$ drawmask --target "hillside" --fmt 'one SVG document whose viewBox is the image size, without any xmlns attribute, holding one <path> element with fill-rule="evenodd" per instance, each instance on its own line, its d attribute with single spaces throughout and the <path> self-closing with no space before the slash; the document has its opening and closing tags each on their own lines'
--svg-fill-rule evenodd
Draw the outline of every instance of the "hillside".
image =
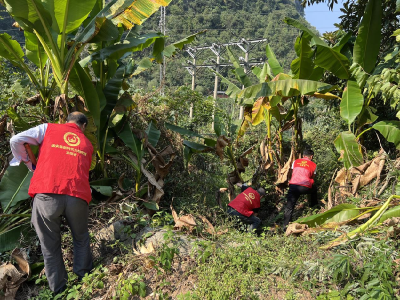
<svg viewBox="0 0 400 300">
<path fill-rule="evenodd" d="M 267 43 L 271 45 L 279 61 L 283 63 L 284 67 L 288 71 L 290 62 L 296 57 L 293 45 L 299 31 L 283 23 L 283 19 L 287 16 L 295 19 L 299 19 L 308 24 L 304 18 L 303 9 L 296 0 L 246 0 L 242 1 L 224 0 L 207 1 L 203 0 L 174 0 L 166 9 L 166 23 L 168 42 L 176 41 L 202 30 L 208 30 L 205 34 L 199 36 L 194 46 L 212 45 L 214 43 L 227 43 L 232 41 L 261 39 L 267 38 L 267 42 L 261 44 L 250 51 L 249 62 L 265 58 L 265 47 Z M 168 87 L 177 87 L 183 85 L 191 85 L 191 77 L 182 65 L 188 65 L 187 60 L 191 58 L 185 53 L 167 62 L 166 83 Z M 201 69 L 196 82 L 196 89 L 206 95 L 212 94 L 214 82 L 213 75 L 209 70 Z M 151 73 L 149 72 L 134 81 L 138 88 L 150 89 L 158 86 L 159 78 L 159 70 L 155 67 Z M 160 14 L 155 14 L 143 25 L 143 30 L 159 31 Z M 211 64 L 215 56 L 211 51 L 206 51 L 197 59 L 196 64 Z M 232 51 L 239 57 L 245 54 L 236 47 L 232 47 Z M 229 62 L 226 54 L 221 62 Z M 221 72 L 226 76 L 229 71 L 225 69 Z M 225 90 L 221 86 L 219 90 Z"/>
</svg>

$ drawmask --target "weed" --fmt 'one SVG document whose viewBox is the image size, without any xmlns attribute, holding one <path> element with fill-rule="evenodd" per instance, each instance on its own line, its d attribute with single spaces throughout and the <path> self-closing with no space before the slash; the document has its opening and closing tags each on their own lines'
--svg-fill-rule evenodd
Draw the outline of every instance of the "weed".
<svg viewBox="0 0 400 300">
<path fill-rule="evenodd" d="M 114 299 L 126 300 L 131 299 L 132 296 L 138 295 L 141 297 L 145 297 L 146 295 L 146 285 L 143 280 L 144 277 L 136 274 L 135 274 L 127 279 L 126 279 L 119 282 L 115 291 L 116 294 L 113 296 L 113 300 Z M 121 278 L 122 274 L 120 274 Z"/>
<path fill-rule="evenodd" d="M 158 252 L 158 256 L 149 256 L 150 260 L 154 261 L 154 266 L 157 270 L 159 275 L 161 272 L 159 268 L 160 268 L 167 272 L 171 271 L 173 259 L 175 255 L 179 252 L 178 251 L 177 247 L 175 246 L 173 242 L 174 234 L 171 230 L 168 230 L 164 235 L 164 242 L 161 248 Z"/>
</svg>

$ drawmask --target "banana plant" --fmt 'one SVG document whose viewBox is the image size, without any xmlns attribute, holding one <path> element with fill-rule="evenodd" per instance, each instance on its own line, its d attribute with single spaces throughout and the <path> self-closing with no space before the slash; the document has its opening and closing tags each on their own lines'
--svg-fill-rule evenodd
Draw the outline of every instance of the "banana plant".
<svg viewBox="0 0 400 300">
<path fill-rule="evenodd" d="M 338 97 L 328 92 L 337 87 L 316 81 L 322 76 L 321 68 L 309 62 L 309 58 L 311 57 L 309 44 L 312 39 L 305 35 L 301 38 L 298 38 L 296 42 L 296 51 L 300 57 L 292 62 L 293 75 L 283 74 L 283 69 L 279 63 L 269 45 L 267 46 L 266 51 L 268 62 L 263 65 L 263 68 L 254 68 L 253 73 L 259 78 L 259 83 L 254 85 L 249 84 L 250 81 L 238 64 L 236 59 L 230 52 L 230 59 L 233 63 L 238 80 L 246 87 L 242 91 L 234 84 L 219 74 L 223 82 L 228 84 L 228 89 L 226 92 L 229 96 L 239 99 L 241 103 L 245 105 L 244 119 L 239 131 L 238 137 L 243 136 L 250 125 L 255 126 L 265 121 L 267 131 L 267 135 L 262 145 L 262 153 L 266 153 L 264 163 L 266 168 L 270 168 L 274 161 L 273 154 L 274 152 L 280 170 L 283 165 L 283 150 L 282 143 L 283 139 L 282 132 L 294 127 L 293 142 L 295 152 L 299 150 L 299 137 L 301 137 L 301 121 L 298 115 L 300 106 L 306 104 L 305 96 L 311 96 L 329 99 Z M 273 135 L 271 126 L 273 116 L 276 120 L 277 128 L 276 132 L 279 155 L 273 149 L 272 139 Z M 291 109 L 287 112 L 283 109 L 283 105 L 289 98 L 292 103 Z"/>
<path fill-rule="evenodd" d="M 1 0 L 9 14 L 17 21 L 19 27 L 26 31 L 27 45 L 34 42 L 38 49 L 35 54 L 41 66 L 46 56 L 49 61 L 46 72 L 51 68 L 51 73 L 56 85 L 60 88 L 61 94 L 68 95 L 68 85 L 71 72 L 77 73 L 81 77 L 85 76 L 81 69 L 76 70 L 76 61 L 80 59 L 80 55 L 88 42 L 104 42 L 115 39 L 119 35 L 121 30 L 130 29 L 135 25 L 139 25 L 156 11 L 161 5 L 165 6 L 169 4 L 171 0 L 155 0 L 124 1 L 112 0 L 102 7 L 103 0 L 89 0 L 85 1 L 71 0 L 52 0 L 48 1 L 32 0 Z M 93 95 L 81 95 L 84 99 L 88 108 L 96 121 L 96 126 L 100 125 L 98 122 L 100 110 L 98 99 L 92 99 Z M 9 54 L 4 58 L 9 59 L 11 54 L 11 62 L 19 62 L 21 67 L 27 72 L 31 80 L 35 81 L 33 74 L 21 63 L 23 51 L 9 50 Z M 4 36 L 5 45 L 12 45 L 17 48 L 16 42 Z M 43 84 L 46 84 L 46 76 L 44 76 Z M 39 86 L 39 82 L 35 82 L 35 86 Z"/>
<path fill-rule="evenodd" d="M 341 155 L 340 159 L 344 162 L 346 169 L 357 165 L 363 161 L 361 147 L 356 145 L 366 131 L 373 129 L 380 131 L 383 136 L 399 148 L 399 140 L 398 121 L 381 121 L 363 131 L 365 126 L 375 123 L 378 117 L 374 114 L 376 110 L 371 106 L 372 101 L 381 91 L 385 99 L 390 99 L 392 107 L 396 108 L 399 102 L 400 97 L 396 97 L 398 93 L 398 85 L 394 85 L 390 82 L 398 82 L 397 72 L 387 68 L 394 66 L 398 52 L 398 47 L 391 53 L 387 55 L 381 63 L 377 64 L 381 38 L 381 25 L 382 7 L 381 0 L 369 0 L 364 13 L 353 48 L 353 54 L 349 54 L 347 45 L 350 41 L 351 33 L 346 34 L 335 46 L 331 47 L 297 20 L 286 18 L 284 22 L 301 30 L 304 37 L 312 42 L 312 55 L 316 57 L 313 62 L 316 66 L 331 72 L 339 78 L 347 80 L 340 104 L 341 117 L 348 123 L 348 131 L 340 133 L 335 142 L 335 146 Z M 310 62 L 310 47 L 302 48 L 300 52 L 305 63 Z M 295 66 L 291 65 L 293 71 Z"/>
</svg>

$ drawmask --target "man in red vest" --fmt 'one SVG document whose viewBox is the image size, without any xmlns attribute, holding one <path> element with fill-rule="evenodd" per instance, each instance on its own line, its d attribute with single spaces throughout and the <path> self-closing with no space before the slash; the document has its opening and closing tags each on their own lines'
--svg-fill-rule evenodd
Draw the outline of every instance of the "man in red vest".
<svg viewBox="0 0 400 300">
<path fill-rule="evenodd" d="M 257 189 L 257 191 L 250 187 L 248 187 L 234 199 L 228 205 L 227 213 L 232 216 L 238 217 L 241 221 L 247 224 L 250 224 L 250 231 L 257 229 L 260 224 L 261 224 L 261 220 L 257 216 L 258 210 L 260 207 L 260 202 L 261 198 L 265 196 L 265 190 L 262 188 Z"/>
<path fill-rule="evenodd" d="M 61 217 L 64 215 L 72 231 L 74 250 L 74 260 L 73 269 L 80 279 L 93 268 L 88 229 L 88 205 L 91 200 L 91 190 L 89 184 L 89 172 L 93 150 L 93 146 L 84 134 L 88 121 L 85 115 L 79 112 L 69 114 L 66 124 L 43 124 L 20 133 L 11 138 L 10 143 L 14 158 L 10 164 L 18 165 L 22 160 L 30 170 L 34 170 L 28 193 L 33 198 L 32 222 L 39 238 L 44 259 L 46 276 L 51 290 L 57 294 L 65 290 L 68 278 L 63 259 L 61 248 Z M 23 144 L 40 145 L 38 161 L 35 170 Z"/>
<path fill-rule="evenodd" d="M 294 161 L 292 167 L 292 174 L 291 179 L 289 183 L 289 190 L 287 196 L 287 203 L 285 209 L 283 225 L 285 229 L 291 220 L 294 208 L 300 196 L 301 195 L 306 194 L 310 195 L 309 200 L 310 206 L 314 206 L 318 204 L 317 195 L 317 190 L 314 184 L 314 179 L 316 172 L 317 165 L 312 161 L 314 153 L 311 149 L 306 149 L 303 153 L 303 158 Z"/>
</svg>

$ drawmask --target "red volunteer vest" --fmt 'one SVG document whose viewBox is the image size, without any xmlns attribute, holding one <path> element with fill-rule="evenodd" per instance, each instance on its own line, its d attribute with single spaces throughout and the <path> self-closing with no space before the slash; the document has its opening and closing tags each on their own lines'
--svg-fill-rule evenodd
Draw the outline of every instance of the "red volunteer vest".
<svg viewBox="0 0 400 300">
<path fill-rule="evenodd" d="M 91 192 L 89 184 L 89 172 L 93 150 L 93 146 L 76 124 L 72 123 L 64 124 L 48 124 L 42 144 L 41 143 L 36 169 L 33 174 L 28 193 L 32 197 L 39 193 L 49 193 L 69 195 L 83 199 L 89 203 L 91 200 Z"/>
<path fill-rule="evenodd" d="M 316 164 L 309 159 L 310 158 L 305 157 L 305 158 L 295 160 L 294 164 L 293 165 L 293 170 L 291 179 L 289 183 L 290 184 L 305 186 L 306 187 L 311 188 L 314 182 L 312 178 L 316 169 Z"/>
<path fill-rule="evenodd" d="M 249 187 L 245 191 L 238 195 L 235 199 L 231 201 L 231 202 L 227 205 L 233 208 L 241 214 L 247 217 L 250 217 L 253 213 L 253 209 L 261 208 L 260 207 L 260 196 L 258 192 L 253 189 L 254 188 Z"/>
</svg>

